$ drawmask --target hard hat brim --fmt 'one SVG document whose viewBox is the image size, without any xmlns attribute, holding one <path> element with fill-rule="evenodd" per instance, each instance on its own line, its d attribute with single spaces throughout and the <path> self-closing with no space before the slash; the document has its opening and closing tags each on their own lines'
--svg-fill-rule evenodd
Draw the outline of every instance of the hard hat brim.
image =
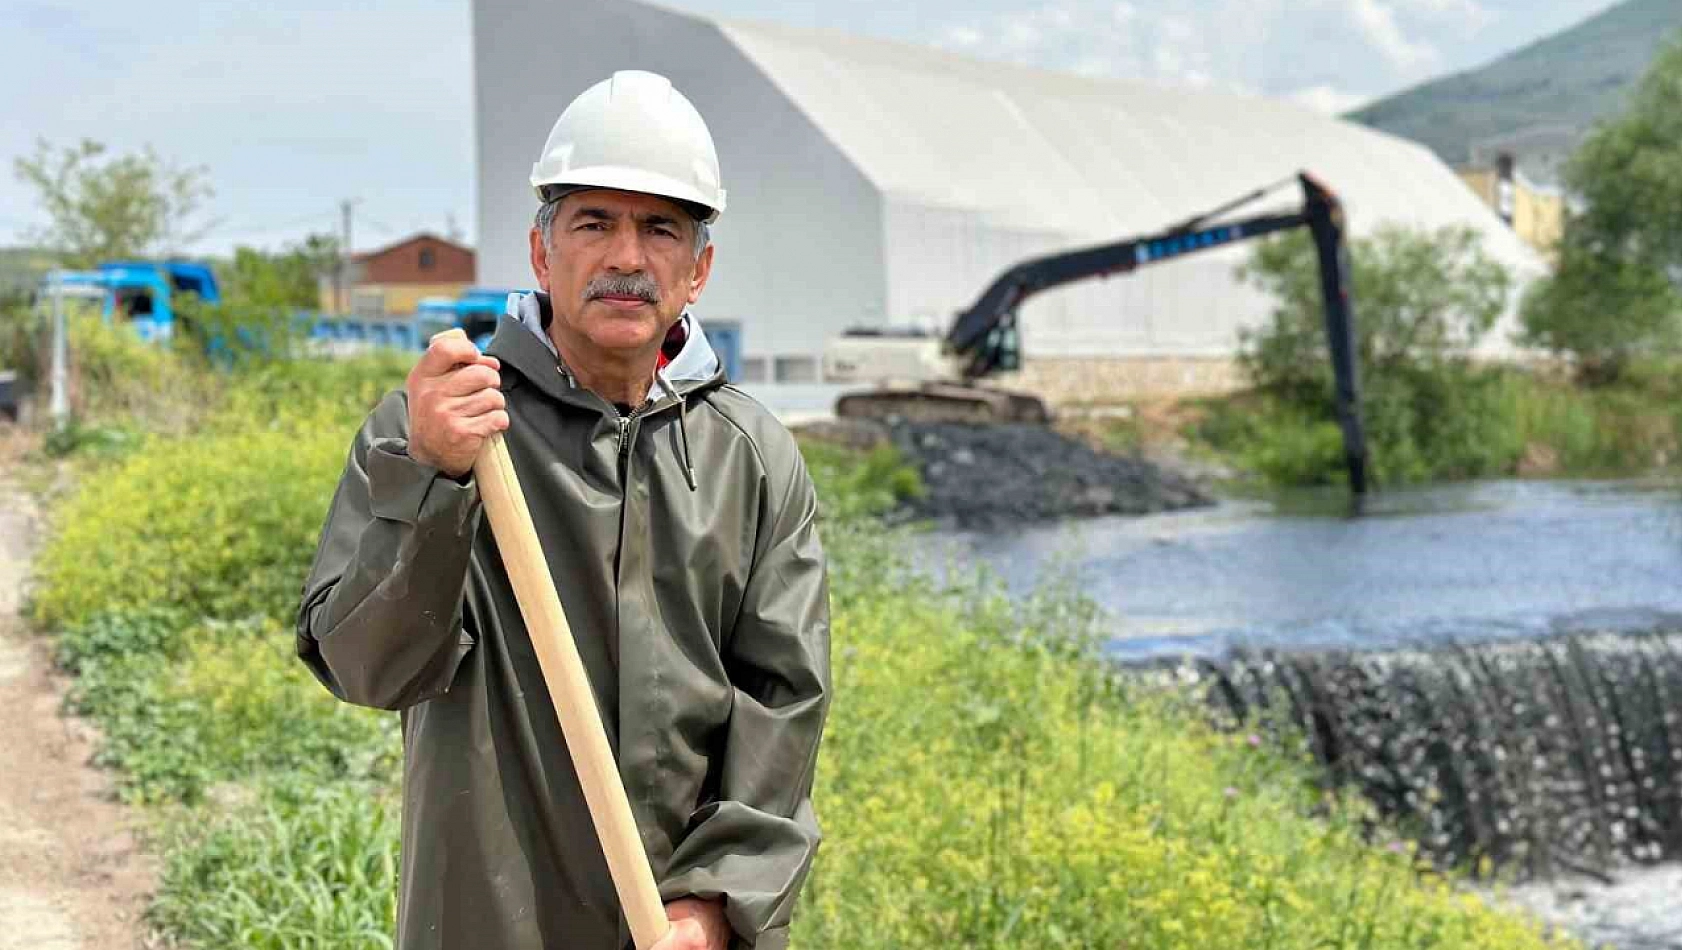
<svg viewBox="0 0 1682 950">
<path fill-rule="evenodd" d="M 716 205 L 694 187 L 667 176 L 642 170 L 617 166 L 602 166 L 570 169 L 560 178 L 546 180 L 540 174 L 538 167 L 534 166 L 531 182 L 539 200 L 547 202 L 575 191 L 599 189 L 618 190 L 646 194 L 674 201 L 684 208 L 694 219 L 711 224 L 724 209 L 724 189 L 718 189 Z"/>
</svg>

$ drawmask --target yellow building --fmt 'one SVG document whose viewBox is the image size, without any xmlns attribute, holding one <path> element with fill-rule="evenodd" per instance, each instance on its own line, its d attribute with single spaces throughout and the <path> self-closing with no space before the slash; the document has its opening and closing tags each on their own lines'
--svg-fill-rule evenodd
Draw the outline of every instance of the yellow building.
<svg viewBox="0 0 1682 950">
<path fill-rule="evenodd" d="M 1470 167 L 1458 169 L 1457 173 L 1467 186 L 1502 217 L 1520 238 L 1552 261 L 1557 244 L 1563 234 L 1566 209 L 1564 196 L 1555 190 L 1538 187 L 1513 170 L 1511 159 L 1502 157 L 1493 168 Z"/>
</svg>

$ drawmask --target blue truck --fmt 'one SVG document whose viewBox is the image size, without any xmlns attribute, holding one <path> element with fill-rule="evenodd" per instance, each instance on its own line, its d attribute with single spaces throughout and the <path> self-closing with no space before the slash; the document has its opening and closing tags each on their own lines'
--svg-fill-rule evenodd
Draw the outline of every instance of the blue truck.
<svg viewBox="0 0 1682 950">
<path fill-rule="evenodd" d="M 106 263 L 87 271 L 53 271 L 42 284 L 40 299 L 48 302 L 54 293 L 97 298 L 104 321 L 128 323 L 143 340 L 156 341 L 172 339 L 182 322 L 180 303 L 185 294 L 213 304 L 221 301 L 220 288 L 212 269 L 203 263 L 183 261 L 122 261 Z M 326 352 L 353 351 L 380 345 L 415 350 L 422 345 L 417 323 L 412 317 L 347 317 L 300 309 L 292 315 L 298 331 Z"/>
<path fill-rule="evenodd" d="M 150 341 L 170 339 L 177 321 L 173 302 L 179 294 L 194 294 L 210 304 L 221 300 L 219 287 L 210 268 L 202 264 L 186 262 L 164 262 L 120 261 L 103 264 L 91 271 L 56 271 L 49 273 L 43 283 L 41 296 L 45 300 L 55 293 L 81 297 L 94 296 L 101 301 L 101 315 L 106 321 L 121 320 L 130 324 L 141 338 Z"/>
<path fill-rule="evenodd" d="M 422 299 L 418 307 L 417 319 L 423 339 L 429 339 L 432 334 L 454 327 L 460 327 L 481 350 L 487 346 L 498 322 L 505 312 L 508 294 L 522 291 L 486 288 L 471 288 L 457 297 L 435 297 Z"/>
<path fill-rule="evenodd" d="M 87 271 L 56 271 L 49 275 L 41 291 L 43 300 L 51 294 L 55 285 L 68 295 L 97 297 L 106 322 L 127 322 L 145 340 L 168 340 L 175 334 L 182 319 L 177 306 L 182 295 L 193 295 L 210 304 L 222 299 L 216 278 L 209 265 L 186 261 L 118 261 Z M 434 333 L 454 327 L 461 328 L 483 349 L 505 311 L 510 289 L 470 288 L 459 296 L 428 298 L 421 302 L 415 315 L 360 317 L 301 310 L 293 314 L 295 325 L 314 351 L 328 355 L 344 355 L 378 347 L 421 351 Z M 741 328 L 735 321 L 708 320 L 705 332 L 731 378 L 739 378 L 741 366 Z"/>
</svg>

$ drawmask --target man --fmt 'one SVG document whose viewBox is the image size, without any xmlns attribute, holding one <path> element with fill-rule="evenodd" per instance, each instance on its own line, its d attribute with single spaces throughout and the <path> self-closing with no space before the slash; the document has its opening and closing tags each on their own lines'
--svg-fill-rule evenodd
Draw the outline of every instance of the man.
<svg viewBox="0 0 1682 950">
<path fill-rule="evenodd" d="M 761 407 L 725 381 L 698 321 L 684 309 L 701 296 L 714 261 L 707 227 L 725 207 L 711 135 L 690 102 L 654 73 L 621 72 L 580 95 L 558 120 L 531 177 L 542 203 L 529 239 L 539 294 L 515 295 L 484 356 L 458 333 L 435 337 L 405 383 L 374 410 L 353 444 L 299 608 L 299 654 L 335 696 L 354 703 L 403 711 L 404 797 L 397 950 L 591 950 L 627 946 L 628 930 L 508 578 L 480 509 L 470 467 L 486 437 L 503 430 L 606 726 L 672 928 L 659 950 L 785 947 L 793 905 L 820 839 L 809 796 L 830 687 L 827 588 L 812 485 L 792 437 Z"/>
</svg>

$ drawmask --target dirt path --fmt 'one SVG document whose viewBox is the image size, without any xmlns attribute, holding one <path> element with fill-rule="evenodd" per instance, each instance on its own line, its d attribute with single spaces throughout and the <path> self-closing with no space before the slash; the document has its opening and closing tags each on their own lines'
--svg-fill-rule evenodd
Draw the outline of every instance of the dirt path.
<svg viewBox="0 0 1682 950">
<path fill-rule="evenodd" d="M 0 729 L 0 950 L 129 950 L 146 946 L 140 915 L 152 883 L 151 863 L 138 850 L 130 813 L 110 798 L 106 776 L 87 764 L 94 746 L 87 726 L 60 715 L 64 684 L 52 671 L 44 642 L 28 634 L 18 617 L 30 557 L 40 533 L 31 501 L 0 476 L 0 707 L 7 719 Z"/>
</svg>

